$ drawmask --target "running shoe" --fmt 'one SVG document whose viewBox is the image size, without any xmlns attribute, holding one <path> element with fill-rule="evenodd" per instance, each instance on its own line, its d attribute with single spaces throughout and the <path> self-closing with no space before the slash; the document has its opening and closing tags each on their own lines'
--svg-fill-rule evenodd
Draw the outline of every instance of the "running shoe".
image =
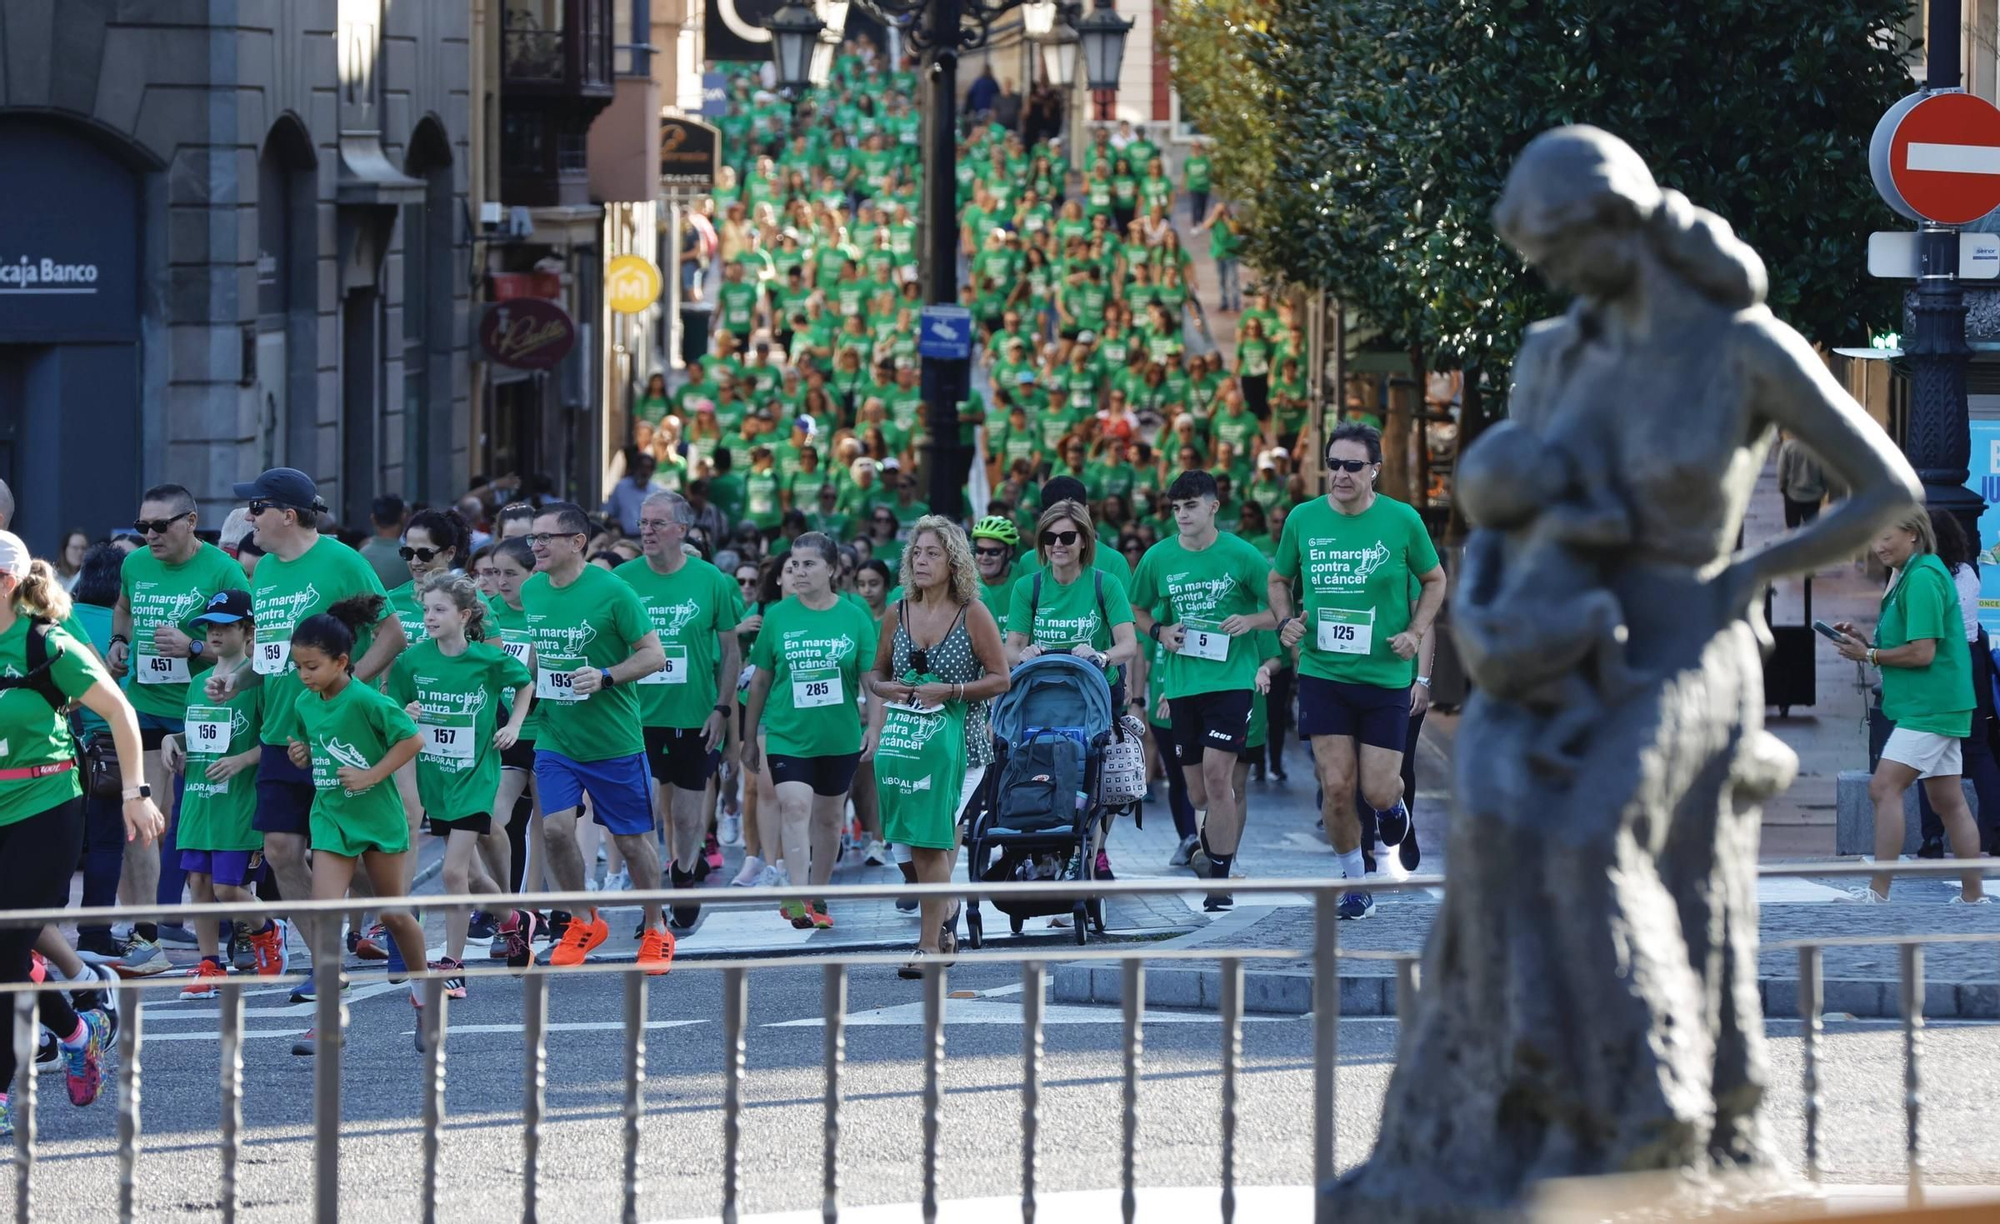
<svg viewBox="0 0 2000 1224">
<path fill-rule="evenodd" d="M 757 855 L 746 855 L 737 876 L 730 882 L 730 887 L 756 887 L 762 875 L 767 869 L 765 861 Z"/>
<path fill-rule="evenodd" d="M 185 947 L 193 947 L 198 945 L 198 940 L 194 932 L 183 924 L 163 924 L 157 926 L 159 943 Z"/>
<path fill-rule="evenodd" d="M 1955 905 L 1976 906 L 1993 904 L 1993 897 L 1986 895 L 1982 895 L 1978 898 L 1968 899 L 1962 893 L 1952 896 L 1946 904 Z"/>
<path fill-rule="evenodd" d="M 482 941 L 492 939 L 496 933 L 498 922 L 496 916 L 489 911 L 479 910 L 473 913 L 470 919 L 467 934 L 467 939 Z"/>
<path fill-rule="evenodd" d="M 445 997 L 454 1000 L 464 1000 L 467 996 L 465 980 L 462 974 L 464 966 L 461 961 L 447 957 L 431 963 L 430 968 L 435 971 L 444 972 L 452 976 L 445 977 L 443 991 Z"/>
<path fill-rule="evenodd" d="M 670 931 L 654 927 L 644 932 L 641 938 L 636 963 L 650 975 L 664 975 L 670 971 L 676 948 L 676 939 Z"/>
<path fill-rule="evenodd" d="M 573 914 L 564 932 L 560 943 L 551 949 L 548 962 L 551 966 L 566 967 L 582 964 L 590 952 L 604 943 L 609 935 L 608 923 L 601 917 L 594 914 L 588 919 Z"/>
<path fill-rule="evenodd" d="M 1107 852 L 1100 848 L 1096 853 L 1094 864 L 1095 878 L 1101 880 L 1111 880 L 1115 878 Z"/>
<path fill-rule="evenodd" d="M 1198 837 L 1191 834 L 1181 840 L 1176 849 L 1170 857 L 1168 866 L 1173 867 L 1190 866 L 1192 853 L 1198 848 Z"/>
<path fill-rule="evenodd" d="M 888 862 L 888 851 L 885 843 L 880 837 L 868 841 L 864 854 L 864 864 L 872 866 L 882 866 Z"/>
<path fill-rule="evenodd" d="M 293 1043 L 292 1052 L 295 1056 L 310 1057 L 316 1054 L 316 1028 L 309 1028 Z M 338 1039 L 338 1044 L 344 1049 L 345 1041 L 343 1032 Z"/>
<path fill-rule="evenodd" d="M 1888 897 L 1878 894 L 1870 887 L 1863 887 L 1859 889 L 1847 891 L 1845 895 L 1846 900 L 1867 904 L 1882 904 L 1888 902 Z"/>
<path fill-rule="evenodd" d="M 119 1025 L 117 984 L 120 980 L 115 971 L 107 966 L 93 965 L 86 967 L 86 974 L 75 981 L 70 992 L 73 1008 L 80 1013 L 87 1010 L 101 1010 L 105 1013 L 113 1034 L 117 1033 Z"/>
<path fill-rule="evenodd" d="M 230 924 L 230 945 L 226 958 L 230 967 L 238 971 L 253 972 L 257 969 L 258 963 L 256 946 L 254 942 L 257 932 L 251 931 L 246 923 L 235 922 Z"/>
<path fill-rule="evenodd" d="M 128 950 L 128 944 L 120 941 L 108 932 L 100 931 L 82 935 L 77 942 L 76 949 L 79 958 L 89 965 L 98 966 L 110 966 L 122 961 Z"/>
<path fill-rule="evenodd" d="M 1407 835 L 1411 826 L 1411 821 L 1406 805 L 1400 801 L 1391 809 L 1377 812 L 1377 823 L 1380 840 L 1384 845 L 1393 847 L 1399 845 Z"/>
<path fill-rule="evenodd" d="M 789 921 L 790 925 L 796 929 L 812 929 L 813 921 L 808 911 L 805 901 L 793 899 L 780 902 L 778 909 L 781 916 Z"/>
<path fill-rule="evenodd" d="M 834 921 L 824 900 L 808 902 L 807 911 L 810 921 L 810 925 L 815 929 L 830 929 L 834 927 Z"/>
<path fill-rule="evenodd" d="M 1372 917 L 1375 912 L 1375 903 L 1371 892 L 1358 890 L 1344 893 L 1337 904 L 1337 917 L 1344 920 L 1357 920 Z"/>
<path fill-rule="evenodd" d="M 526 909 L 514 909 L 502 921 L 493 945 L 509 966 L 518 970 L 527 967 L 532 958 L 532 945 L 543 923 L 537 911 Z"/>
<path fill-rule="evenodd" d="M 59 1043 L 53 1034 L 45 1028 L 38 1029 L 39 1039 L 35 1060 L 37 1073 L 55 1070 L 60 1065 L 60 1050 Z"/>
<path fill-rule="evenodd" d="M 68 1041 L 62 1042 L 61 1051 L 64 1062 L 68 1093 L 73 1105 L 81 1107 L 90 1105 L 97 1099 L 103 1083 L 102 1068 L 110 1042 L 110 1027 L 102 1012 L 92 1011 L 78 1016 L 85 1030 L 81 1042 L 73 1046 Z"/>
<path fill-rule="evenodd" d="M 722 846 L 735 847 L 742 845 L 742 824 L 740 816 L 726 813 L 718 818 L 718 840 Z"/>
<path fill-rule="evenodd" d="M 700 903 L 675 903 L 671 908 L 671 921 L 673 926 L 684 931 L 692 927 L 699 919 L 701 908 Z M 696 887 L 696 879 L 692 872 L 683 872 L 676 862 L 669 867 L 669 886 L 675 890 L 690 889 Z"/>
<path fill-rule="evenodd" d="M 602 891 L 630 891 L 634 888 L 629 868 L 622 868 L 616 875 L 609 875 L 605 881 Z"/>
<path fill-rule="evenodd" d="M 293 1003 L 307 1003 L 316 1001 L 317 995 L 316 985 L 317 977 L 315 969 L 308 968 L 306 979 L 294 987 L 289 999 Z M 351 989 L 352 983 L 343 975 L 339 975 L 339 988 L 343 993 Z"/>
<path fill-rule="evenodd" d="M 1225 893 L 1211 893 L 1206 895 L 1204 902 L 1204 912 L 1211 913 L 1217 913 L 1229 911 L 1234 907 L 1233 895 Z"/>
<path fill-rule="evenodd" d="M 227 979 L 229 973 L 218 960 L 204 957 L 195 967 L 187 971 L 190 981 L 183 988 L 180 996 L 182 1000 L 212 999 L 217 997 L 219 983 Z"/>
<path fill-rule="evenodd" d="M 350 954 L 361 960 L 372 961 L 386 960 L 390 954 L 383 945 L 389 942 L 385 928 L 378 922 L 369 928 L 365 934 L 349 930 L 347 937 L 347 946 Z"/>
<path fill-rule="evenodd" d="M 146 940 L 136 936 L 127 944 L 124 956 L 112 966 L 122 977 L 132 978 L 152 976 L 166 971 L 170 966 L 167 957 L 157 942 Z"/>
<path fill-rule="evenodd" d="M 703 858 L 707 868 L 699 873 L 704 876 L 710 871 L 717 871 L 722 869 L 724 860 L 720 845 L 714 833 L 710 832 L 705 838 Z"/>
<path fill-rule="evenodd" d="M 253 968 L 258 976 L 278 976 L 289 972 L 289 956 L 284 925 L 281 920 L 269 920 L 264 930 L 249 934 L 247 938 L 253 957 Z"/>
</svg>

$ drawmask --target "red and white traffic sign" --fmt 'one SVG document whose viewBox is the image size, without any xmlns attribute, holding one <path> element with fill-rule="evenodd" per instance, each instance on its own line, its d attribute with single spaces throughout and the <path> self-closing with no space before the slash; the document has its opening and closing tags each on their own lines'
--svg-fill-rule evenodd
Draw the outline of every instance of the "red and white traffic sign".
<svg viewBox="0 0 2000 1224">
<path fill-rule="evenodd" d="M 1905 109 L 1888 134 L 1885 151 L 1887 175 L 1906 212 L 1939 225 L 1960 225 L 1973 222 L 2000 207 L 2000 107 L 1969 93 L 1937 93 L 1900 103 L 1884 119 L 1887 128 L 1897 109 Z"/>
</svg>

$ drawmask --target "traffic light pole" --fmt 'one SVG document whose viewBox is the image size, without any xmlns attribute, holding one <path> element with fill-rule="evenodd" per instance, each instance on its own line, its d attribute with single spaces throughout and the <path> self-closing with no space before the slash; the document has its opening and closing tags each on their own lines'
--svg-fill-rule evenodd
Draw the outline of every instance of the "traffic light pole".
<svg viewBox="0 0 2000 1224">
<path fill-rule="evenodd" d="M 1919 280 L 1912 298 L 1913 335 L 1906 349 L 1912 385 L 1911 408 L 1904 448 L 1923 485 L 1928 507 L 1951 511 L 1977 549 L 1980 539 L 1976 523 L 1986 507 L 1983 499 L 1965 486 L 1969 473 L 1970 443 L 1965 375 L 1969 351 L 1965 341 L 1966 304 L 1959 276 L 1959 228 L 1924 224 L 1919 237 Z M 1960 87 L 1960 0 L 1931 0 L 1927 36 L 1926 89 L 1951 90 Z"/>
<path fill-rule="evenodd" d="M 924 15 L 928 24 L 924 62 L 924 218 L 925 253 L 923 283 L 925 302 L 935 305 L 958 305 L 957 141 L 956 50 L 962 18 L 960 0 L 929 0 Z M 929 457 L 928 467 L 930 511 L 958 521 L 963 518 L 965 473 L 962 465 L 958 405 L 968 394 L 971 367 L 968 359 L 921 358 L 921 390 L 928 411 Z"/>
</svg>

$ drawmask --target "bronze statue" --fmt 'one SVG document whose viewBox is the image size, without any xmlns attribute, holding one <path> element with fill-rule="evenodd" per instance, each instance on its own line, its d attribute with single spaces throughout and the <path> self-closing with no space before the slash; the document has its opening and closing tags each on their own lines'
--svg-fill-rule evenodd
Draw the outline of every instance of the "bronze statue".
<svg viewBox="0 0 2000 1224">
<path fill-rule="evenodd" d="M 1783 1166 L 1759 1112 L 1767 1075 L 1756 969 L 1758 802 L 1789 784 L 1797 760 L 1762 727 L 1760 595 L 1771 580 L 1847 560 L 1921 495 L 1915 472 L 1798 335 L 1765 308 L 1762 261 L 1720 219 L 1657 185 L 1640 156 L 1613 135 L 1581 125 L 1544 132 L 1522 151 L 1494 213 L 1498 231 L 1551 281 L 1579 295 L 1567 315 L 1534 325 L 1515 360 L 1510 422 L 1470 448 L 1466 510 L 1475 527 L 1455 598 L 1454 633 L 1477 687 L 1458 731 L 1447 891 L 1424 958 L 1422 995 L 1404 1032 L 1373 1157 L 1324 1192 L 1377 1224 L 1514 1219 L 1544 1178 L 1663 1171 L 1697 1194 L 1725 1171 L 1783 1185 Z M 1751 492 L 1779 428 L 1796 434 L 1853 493 L 1822 518 L 1749 554 L 1733 554 Z"/>
</svg>

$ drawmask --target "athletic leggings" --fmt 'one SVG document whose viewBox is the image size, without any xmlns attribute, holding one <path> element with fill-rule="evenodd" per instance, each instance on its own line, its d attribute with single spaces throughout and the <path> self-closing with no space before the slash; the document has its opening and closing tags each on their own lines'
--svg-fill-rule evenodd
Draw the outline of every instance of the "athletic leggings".
<svg viewBox="0 0 2000 1224">
<path fill-rule="evenodd" d="M 1183 839 L 1198 836 L 1200 831 L 1187 787 L 1184 770 L 1171 754 L 1171 745 L 1161 745 L 1164 769 L 1167 779 L 1169 808 L 1178 835 Z M 1156 744 L 1169 729 L 1149 724 L 1149 731 L 1153 734 Z"/>
<path fill-rule="evenodd" d="M 78 797 L 17 822 L 0 826 L 0 910 L 59 908 L 67 904 L 70 879 L 82 850 L 84 829 L 83 802 Z M 15 983 L 31 981 L 31 955 L 40 927 L 0 927 L 0 982 Z M 67 995 L 52 989 L 38 993 L 40 1023 L 62 1038 L 75 1032 L 79 1020 Z M 12 1020 L 11 994 L 0 1009 L 0 1091 L 11 1090 L 16 1068 Z"/>
</svg>

